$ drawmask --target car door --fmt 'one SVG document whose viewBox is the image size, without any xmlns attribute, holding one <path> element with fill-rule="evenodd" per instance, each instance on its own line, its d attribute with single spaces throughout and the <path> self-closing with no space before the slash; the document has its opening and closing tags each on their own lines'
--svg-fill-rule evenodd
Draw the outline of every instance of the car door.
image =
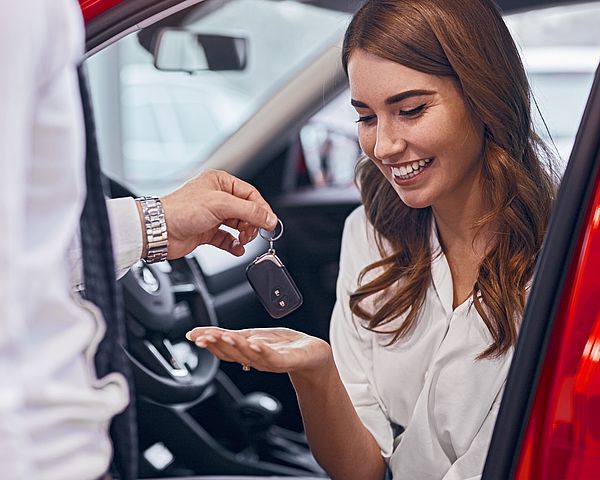
<svg viewBox="0 0 600 480">
<path fill-rule="evenodd" d="M 600 71 L 597 71 L 568 165 L 562 181 L 523 321 L 486 463 L 483 478 L 487 480 L 512 478 L 577 479 L 598 478 L 600 452 L 599 431 L 600 407 L 599 399 L 600 372 L 597 367 L 600 311 L 598 268 L 600 264 Z"/>
</svg>

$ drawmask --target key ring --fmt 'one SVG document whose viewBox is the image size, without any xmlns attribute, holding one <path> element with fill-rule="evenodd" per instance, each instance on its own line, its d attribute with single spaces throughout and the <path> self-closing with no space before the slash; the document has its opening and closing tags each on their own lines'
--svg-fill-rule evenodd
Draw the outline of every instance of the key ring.
<svg viewBox="0 0 600 480">
<path fill-rule="evenodd" d="M 274 251 L 273 243 L 280 238 L 283 234 L 284 227 L 283 226 L 283 222 L 278 218 L 278 223 L 281 228 L 278 234 L 275 234 L 276 230 L 277 230 L 277 226 L 271 231 L 261 228 L 259 230 L 259 235 L 265 240 L 269 241 L 269 252 L 273 253 Z"/>
<path fill-rule="evenodd" d="M 272 230 L 270 231 L 263 228 L 259 228 L 259 235 L 264 239 L 268 241 L 272 241 L 273 242 L 281 238 L 284 229 L 282 221 L 278 218 L 278 224 L 281 228 L 280 232 L 276 235 L 275 234 L 276 229 L 277 231 L 277 226 Z"/>
</svg>

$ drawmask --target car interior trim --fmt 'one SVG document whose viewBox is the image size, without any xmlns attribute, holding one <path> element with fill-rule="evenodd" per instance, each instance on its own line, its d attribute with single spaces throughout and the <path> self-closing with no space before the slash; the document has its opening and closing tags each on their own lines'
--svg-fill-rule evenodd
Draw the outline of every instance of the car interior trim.
<svg viewBox="0 0 600 480">
<path fill-rule="evenodd" d="M 189 7 L 200 3 L 205 0 L 168 0 L 160 2 L 144 0 L 124 2 L 114 7 L 98 17 L 89 21 L 86 31 L 86 58 L 105 48 L 126 36 L 142 29 Z M 128 10 L 132 13 L 123 13 L 123 10 Z"/>
</svg>

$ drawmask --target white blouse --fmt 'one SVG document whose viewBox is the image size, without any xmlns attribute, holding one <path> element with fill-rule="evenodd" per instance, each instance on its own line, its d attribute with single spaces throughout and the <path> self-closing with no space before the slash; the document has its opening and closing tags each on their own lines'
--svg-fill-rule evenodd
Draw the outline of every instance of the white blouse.
<svg viewBox="0 0 600 480">
<path fill-rule="evenodd" d="M 372 332 L 360 326 L 362 321 L 352 314 L 349 307 L 349 294 L 356 290 L 359 274 L 363 268 L 381 258 L 375 242 L 374 228 L 367 222 L 364 207 L 360 207 L 347 218 L 344 230 L 337 290 L 337 301 L 332 317 L 330 334 L 334 357 L 342 379 L 358 415 L 379 444 L 382 455 L 388 463 L 395 480 L 451 480 L 480 478 L 495 422 L 513 350 L 497 359 L 476 360 L 477 356 L 491 344 L 491 337 L 482 319 L 474 307 L 470 298 L 456 308 L 452 309 L 453 289 L 451 274 L 434 227 L 431 238 L 432 252 L 432 280 L 416 324 L 410 335 L 388 347 L 389 336 Z M 385 327 L 389 329 L 397 327 L 405 319 L 404 315 Z M 371 273 L 365 279 L 374 278 Z"/>
</svg>

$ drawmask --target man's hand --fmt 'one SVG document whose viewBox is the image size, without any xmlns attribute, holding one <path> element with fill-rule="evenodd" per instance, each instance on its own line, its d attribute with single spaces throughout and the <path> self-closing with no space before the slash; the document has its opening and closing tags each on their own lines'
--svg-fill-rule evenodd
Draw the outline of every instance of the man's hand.
<svg viewBox="0 0 600 480">
<path fill-rule="evenodd" d="M 243 246 L 256 237 L 259 228 L 274 229 L 277 224 L 277 218 L 267 203 L 253 186 L 223 171 L 209 170 L 190 180 L 173 192 L 161 198 L 168 232 L 168 259 L 175 259 L 184 256 L 202 244 L 210 244 L 227 251 L 236 256 L 242 256 L 245 250 Z M 239 231 L 239 239 L 219 228 L 223 224 Z"/>
</svg>

